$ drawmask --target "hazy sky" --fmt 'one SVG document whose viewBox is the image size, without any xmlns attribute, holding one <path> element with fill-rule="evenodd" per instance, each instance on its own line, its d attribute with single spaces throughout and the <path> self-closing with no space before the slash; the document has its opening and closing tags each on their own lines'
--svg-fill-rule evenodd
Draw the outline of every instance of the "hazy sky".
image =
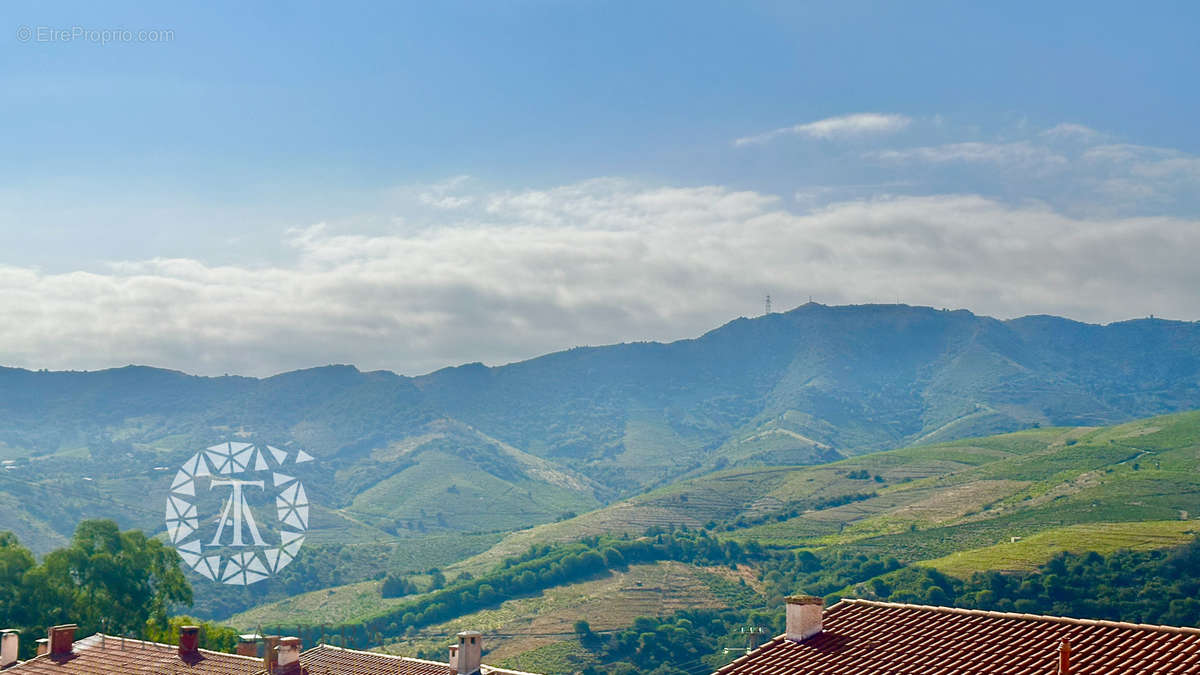
<svg viewBox="0 0 1200 675">
<path fill-rule="evenodd" d="M 331 3 L 6 3 L 0 40 L 0 125 L 7 161 L 0 162 L 0 365 L 95 369 L 137 362 L 201 373 L 265 374 L 334 362 L 415 374 L 468 361 L 502 363 L 577 345 L 694 336 L 734 317 L 759 313 L 768 292 L 781 310 L 814 299 L 828 304 L 902 301 L 1007 317 L 1043 312 L 1100 322 L 1150 315 L 1200 319 L 1200 55 L 1197 4 L 909 2 L 511 2 Z"/>
</svg>

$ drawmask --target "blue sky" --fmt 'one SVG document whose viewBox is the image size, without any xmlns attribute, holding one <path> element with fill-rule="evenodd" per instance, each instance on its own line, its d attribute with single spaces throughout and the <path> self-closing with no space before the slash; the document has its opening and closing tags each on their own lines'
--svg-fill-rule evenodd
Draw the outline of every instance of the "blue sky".
<svg viewBox="0 0 1200 675">
<path fill-rule="evenodd" d="M 814 296 L 829 302 L 895 301 L 964 307 L 1001 316 L 1050 311 L 1097 322 L 1155 313 L 1194 320 L 1200 313 L 1193 270 L 1199 171 L 1197 7 L 1192 3 L 875 3 L 536 2 L 442 3 L 8 3 L 0 49 L 0 120 L 9 160 L 0 165 L 0 305 L 12 320 L 0 332 L 0 362 L 33 367 L 101 367 L 135 361 L 196 371 L 266 373 L 338 360 L 414 373 L 462 361 L 504 362 L 578 344 L 686 337 L 758 307 L 768 291 L 786 308 Z M 47 30 L 171 31 L 162 42 L 44 41 Z"/>
</svg>

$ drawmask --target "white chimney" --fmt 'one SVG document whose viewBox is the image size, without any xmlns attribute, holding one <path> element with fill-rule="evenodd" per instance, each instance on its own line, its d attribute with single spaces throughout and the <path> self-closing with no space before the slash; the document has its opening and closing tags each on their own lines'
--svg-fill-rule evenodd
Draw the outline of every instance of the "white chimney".
<svg viewBox="0 0 1200 675">
<path fill-rule="evenodd" d="M 0 631 L 0 670 L 7 668 L 13 665 L 17 662 L 18 658 L 19 632 L 11 629 Z"/>
<path fill-rule="evenodd" d="M 824 606 L 824 600 L 819 597 L 802 595 L 786 597 L 786 639 L 800 642 L 822 631 L 822 618 Z"/>
<path fill-rule="evenodd" d="M 455 659 L 456 674 L 461 675 L 473 675 L 480 671 L 482 658 L 482 633 L 475 631 L 465 631 L 457 634 L 458 642 Z"/>
<path fill-rule="evenodd" d="M 299 663 L 301 648 L 301 639 L 297 637 L 286 637 L 280 640 L 277 649 L 277 659 L 276 664 L 279 672 L 287 672 Z"/>
</svg>

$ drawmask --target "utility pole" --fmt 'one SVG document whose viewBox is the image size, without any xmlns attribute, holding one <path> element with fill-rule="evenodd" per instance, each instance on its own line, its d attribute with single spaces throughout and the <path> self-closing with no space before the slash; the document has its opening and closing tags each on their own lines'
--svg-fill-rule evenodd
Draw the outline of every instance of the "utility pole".
<svg viewBox="0 0 1200 675">
<path fill-rule="evenodd" d="M 766 630 L 763 626 L 747 626 L 739 629 L 739 633 L 746 636 L 747 646 L 743 651 L 747 654 L 757 649 Z M 739 650 L 729 648 L 725 648 L 722 653 L 728 654 Z"/>
<path fill-rule="evenodd" d="M 757 626 L 753 626 L 743 629 L 747 633 L 748 647 L 748 652 L 754 651 L 758 646 L 765 631 L 765 628 Z"/>
</svg>

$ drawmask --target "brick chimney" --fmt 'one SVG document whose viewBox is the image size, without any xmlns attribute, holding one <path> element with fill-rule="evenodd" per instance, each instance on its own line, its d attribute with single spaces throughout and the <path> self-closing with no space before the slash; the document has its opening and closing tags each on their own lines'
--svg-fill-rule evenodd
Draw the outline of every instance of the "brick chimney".
<svg viewBox="0 0 1200 675">
<path fill-rule="evenodd" d="M 77 624 L 66 624 L 49 628 L 49 653 L 52 655 L 70 655 L 73 651 L 73 645 L 75 633 L 77 629 Z"/>
<path fill-rule="evenodd" d="M 824 606 L 824 599 L 815 596 L 801 595 L 786 597 L 786 638 L 797 642 L 802 641 L 822 631 L 822 618 Z"/>
<path fill-rule="evenodd" d="M 258 642 L 262 637 L 257 634 L 240 634 L 238 638 L 236 649 L 236 653 L 241 656 L 258 657 Z"/>
<path fill-rule="evenodd" d="M 266 673 L 271 674 L 276 672 L 277 654 L 276 648 L 279 644 L 281 639 L 278 635 L 269 635 L 264 638 L 264 647 L 263 662 Z"/>
<path fill-rule="evenodd" d="M 179 627 L 179 641 L 178 652 L 180 656 L 195 655 L 199 649 L 199 627 L 189 625 Z"/>
<path fill-rule="evenodd" d="M 49 638 L 38 638 L 36 641 L 36 655 L 39 656 L 47 654 L 49 651 Z"/>
<path fill-rule="evenodd" d="M 277 654 L 277 659 L 276 672 L 281 674 L 298 673 L 300 669 L 301 638 L 297 637 L 285 637 L 280 640 L 276 648 Z"/>
<path fill-rule="evenodd" d="M 458 642 L 456 650 L 451 656 L 458 675 L 473 675 L 480 672 L 482 656 L 482 633 L 475 631 L 465 631 L 457 634 Z"/>
<path fill-rule="evenodd" d="M 12 629 L 7 629 L 0 632 L 0 670 L 7 668 L 15 664 L 18 659 L 19 632 Z"/>
</svg>

